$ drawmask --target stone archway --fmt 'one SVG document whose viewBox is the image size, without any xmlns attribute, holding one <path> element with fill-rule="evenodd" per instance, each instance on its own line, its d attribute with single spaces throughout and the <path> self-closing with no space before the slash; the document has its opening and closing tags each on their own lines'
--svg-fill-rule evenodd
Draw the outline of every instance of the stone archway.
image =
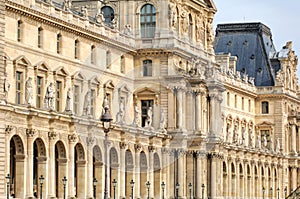
<svg viewBox="0 0 300 199">
<path fill-rule="evenodd" d="M 144 151 L 143 150 L 140 154 L 140 185 L 141 183 L 140 190 L 140 194 L 141 198 L 146 198 L 147 194 L 146 186 L 142 186 L 147 182 L 147 176 L 148 166 L 147 159 L 146 155 Z"/>
<path fill-rule="evenodd" d="M 42 139 L 40 138 L 38 138 L 34 141 L 33 146 L 33 169 L 33 191 L 34 195 L 38 196 L 41 190 L 40 189 L 39 182 L 39 178 L 42 174 L 44 177 L 44 178 L 48 176 L 45 175 L 47 174 L 46 169 L 47 158 L 46 154 L 46 148 L 44 143 Z M 45 185 L 44 188 L 46 187 Z"/>
<path fill-rule="evenodd" d="M 86 194 L 86 188 L 85 190 L 86 181 L 81 179 L 86 179 L 86 171 L 85 173 L 86 167 L 86 158 L 84 149 L 81 143 L 77 143 L 75 146 L 75 154 L 74 163 L 75 167 L 74 178 L 76 194 L 77 199 L 78 198 L 84 198 Z"/>
<path fill-rule="evenodd" d="M 128 196 L 126 197 L 131 196 L 131 192 L 130 181 L 133 180 L 134 180 L 133 171 L 134 166 L 133 163 L 133 158 L 132 153 L 129 149 L 125 151 L 125 189 L 126 187 L 125 191 L 125 195 Z"/>
<path fill-rule="evenodd" d="M 55 185 L 55 189 L 56 197 L 61 198 L 63 197 L 63 187 L 62 180 L 64 176 L 67 176 L 67 161 L 66 150 L 65 146 L 62 141 L 57 141 L 55 145 Z"/>
<path fill-rule="evenodd" d="M 110 171 L 108 175 L 109 175 L 109 185 L 112 183 L 113 179 L 117 179 L 116 180 L 119 184 L 119 159 L 117 151 L 113 146 L 110 150 L 110 154 L 109 155 L 110 159 L 109 160 Z M 113 191 L 113 187 L 112 186 L 107 186 L 111 188 L 109 189 L 109 188 L 107 189 L 111 191 L 110 192 L 109 194 L 110 196 Z"/>
<path fill-rule="evenodd" d="M 10 165 L 9 169 L 11 178 L 10 183 L 10 195 L 14 197 L 15 198 L 24 198 L 25 196 L 25 174 L 24 176 L 25 168 L 25 160 L 24 147 L 22 139 L 17 135 L 15 135 L 11 138 L 10 143 Z"/>
<path fill-rule="evenodd" d="M 161 170 L 160 159 L 157 153 L 154 153 L 154 162 L 153 160 L 154 176 L 153 183 L 154 189 L 154 198 L 160 198 L 160 192 L 161 176 Z"/>
<path fill-rule="evenodd" d="M 98 182 L 96 191 L 97 191 L 96 195 L 101 195 L 102 191 L 103 179 L 103 160 L 101 150 L 99 146 L 97 145 L 96 144 L 93 148 L 93 179 L 96 178 Z"/>
</svg>

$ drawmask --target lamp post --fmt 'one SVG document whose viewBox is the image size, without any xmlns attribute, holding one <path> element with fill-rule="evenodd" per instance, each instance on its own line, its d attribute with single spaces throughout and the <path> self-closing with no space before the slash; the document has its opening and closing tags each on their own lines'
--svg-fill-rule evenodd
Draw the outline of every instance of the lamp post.
<svg viewBox="0 0 300 199">
<path fill-rule="evenodd" d="M 93 181 L 93 185 L 94 191 L 93 189 L 94 193 L 94 199 L 96 199 L 96 188 L 97 182 L 98 182 L 96 178 L 94 178 Z"/>
<path fill-rule="evenodd" d="M 263 194 L 263 199 L 264 199 L 265 192 L 265 188 L 263 186 L 262 190 Z"/>
<path fill-rule="evenodd" d="M 10 192 L 9 187 L 10 189 L 10 178 L 11 178 L 9 174 L 6 174 L 8 175 L 4 178 L 6 178 L 7 190 L 7 199 L 9 199 Z"/>
<path fill-rule="evenodd" d="M 64 189 L 64 199 L 66 199 L 66 187 L 67 179 L 65 175 L 63 179 L 62 178 Z"/>
<path fill-rule="evenodd" d="M 148 181 L 147 180 L 146 185 L 148 193 L 147 199 L 151 198 L 149 196 L 150 182 Z"/>
<path fill-rule="evenodd" d="M 112 183 L 113 185 L 114 199 L 115 199 L 115 191 L 117 183 L 116 179 L 113 179 Z"/>
<path fill-rule="evenodd" d="M 176 191 L 176 199 L 178 199 L 178 191 L 180 186 L 178 182 L 177 182 L 175 187 Z"/>
<path fill-rule="evenodd" d="M 273 188 L 271 186 L 270 191 L 270 195 L 271 199 L 273 198 Z"/>
<path fill-rule="evenodd" d="M 192 199 L 192 183 L 190 182 L 188 186 L 189 188 L 190 195 L 190 199 Z"/>
<path fill-rule="evenodd" d="M 104 199 L 108 199 L 108 195 L 107 180 L 107 173 L 108 173 L 107 169 L 108 169 L 107 165 L 108 161 L 107 152 L 107 142 L 108 132 L 109 132 L 111 128 L 112 130 L 111 125 L 111 121 L 113 120 L 111 115 L 110 115 L 108 106 L 105 106 L 104 109 L 105 110 L 102 116 L 101 115 L 101 120 L 103 127 L 105 135 L 105 184 L 104 195 Z"/>
<path fill-rule="evenodd" d="M 280 195 L 279 197 L 280 193 L 280 190 L 278 186 L 277 191 L 277 195 L 278 197 L 277 198 L 279 199 Z"/>
<path fill-rule="evenodd" d="M 161 183 L 162 191 L 162 199 L 164 199 L 164 192 L 166 184 L 163 182 Z"/>
<path fill-rule="evenodd" d="M 42 188 L 44 180 L 44 178 L 42 174 L 39 178 L 40 182 L 40 199 L 42 199 Z"/>
<path fill-rule="evenodd" d="M 133 199 L 133 189 L 135 181 L 134 183 L 133 178 L 130 182 L 131 190 L 131 199 Z"/>
<path fill-rule="evenodd" d="M 287 187 L 284 188 L 285 198 L 287 197 Z"/>
<path fill-rule="evenodd" d="M 204 199 L 204 193 L 205 185 L 203 184 L 201 185 L 202 191 L 202 199 Z"/>
</svg>

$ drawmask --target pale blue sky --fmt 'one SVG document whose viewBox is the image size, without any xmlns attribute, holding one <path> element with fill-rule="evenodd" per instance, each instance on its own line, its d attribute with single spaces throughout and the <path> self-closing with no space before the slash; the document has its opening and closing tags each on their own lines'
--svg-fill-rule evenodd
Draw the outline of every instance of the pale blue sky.
<svg viewBox="0 0 300 199">
<path fill-rule="evenodd" d="M 266 25 L 271 29 L 273 41 L 276 49 L 278 51 L 284 46 L 287 41 L 293 41 L 293 47 L 300 60 L 300 0 L 288 0 L 284 1 L 280 0 L 213 0 L 218 10 L 215 16 L 214 23 L 214 28 L 218 24 L 223 23 L 246 22 L 261 22 Z M 298 78 L 300 78 L 300 74 L 299 67 L 298 65 Z"/>
</svg>

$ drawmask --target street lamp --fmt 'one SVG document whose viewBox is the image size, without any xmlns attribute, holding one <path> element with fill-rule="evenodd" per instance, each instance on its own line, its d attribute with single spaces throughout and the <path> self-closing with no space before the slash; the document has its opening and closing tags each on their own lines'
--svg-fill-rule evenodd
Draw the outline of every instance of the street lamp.
<svg viewBox="0 0 300 199">
<path fill-rule="evenodd" d="M 148 193 L 148 195 L 147 199 L 151 198 L 149 196 L 150 182 L 148 181 L 147 180 L 146 185 Z"/>
<path fill-rule="evenodd" d="M 279 199 L 280 195 L 279 197 L 280 193 L 280 188 L 278 186 L 277 191 L 277 195 L 278 197 L 277 198 Z"/>
<path fill-rule="evenodd" d="M 287 197 L 287 187 L 284 188 L 285 198 Z"/>
<path fill-rule="evenodd" d="M 164 199 L 164 192 L 166 184 L 163 182 L 161 183 L 162 191 L 162 199 Z"/>
<path fill-rule="evenodd" d="M 115 191 L 117 183 L 116 179 L 113 179 L 112 183 L 113 185 L 114 199 L 115 199 Z"/>
<path fill-rule="evenodd" d="M 263 195 L 263 199 L 264 199 L 265 190 L 264 186 L 262 189 Z"/>
<path fill-rule="evenodd" d="M 131 199 L 133 199 L 133 191 L 134 183 L 133 178 L 130 182 L 131 190 Z"/>
<path fill-rule="evenodd" d="M 64 189 L 64 199 L 66 199 L 66 187 L 67 179 L 65 175 L 63 179 L 62 178 Z"/>
<path fill-rule="evenodd" d="M 107 142 L 108 132 L 112 129 L 111 125 L 111 121 L 113 120 L 111 115 L 110 115 L 108 106 L 105 106 L 104 109 L 105 110 L 103 114 L 100 119 L 102 123 L 105 135 L 105 186 L 104 195 L 104 199 L 108 199 L 108 195 L 107 180 L 107 172 L 108 174 L 107 167 L 108 160 L 107 151 L 107 147 L 108 149 Z"/>
<path fill-rule="evenodd" d="M 204 193 L 205 185 L 203 184 L 201 185 L 202 191 L 202 199 L 204 199 Z"/>
<path fill-rule="evenodd" d="M 96 199 L 96 188 L 97 182 L 98 182 L 96 178 L 94 178 L 93 181 L 94 195 L 94 199 Z"/>
<path fill-rule="evenodd" d="M 270 191 L 270 195 L 271 199 L 274 197 L 272 197 L 273 195 L 272 196 L 273 192 L 273 188 L 271 186 Z"/>
<path fill-rule="evenodd" d="M 177 182 L 175 187 L 176 189 L 176 199 L 178 199 L 178 191 L 180 186 L 178 182 Z"/>
<path fill-rule="evenodd" d="M 42 174 L 39 179 L 40 181 L 40 199 L 42 199 L 42 188 L 44 180 L 44 178 Z"/>
<path fill-rule="evenodd" d="M 10 189 L 10 178 L 11 178 L 9 174 L 6 174 L 8 175 L 4 178 L 6 178 L 7 188 L 7 199 L 9 199 L 10 192 L 9 187 Z"/>
<path fill-rule="evenodd" d="M 188 186 L 189 188 L 190 195 L 190 199 L 192 199 L 192 183 L 190 182 Z"/>
</svg>

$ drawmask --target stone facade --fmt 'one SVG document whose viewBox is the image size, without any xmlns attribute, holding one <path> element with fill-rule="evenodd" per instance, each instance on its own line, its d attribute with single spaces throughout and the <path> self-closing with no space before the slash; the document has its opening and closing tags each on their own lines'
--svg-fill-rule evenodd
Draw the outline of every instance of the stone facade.
<svg viewBox="0 0 300 199">
<path fill-rule="evenodd" d="M 298 187 L 300 182 L 297 156 L 300 151 L 300 138 L 297 124 L 299 104 L 297 80 L 295 76 L 297 61 L 290 42 L 285 46 L 280 55 L 281 72 L 277 72 L 276 85 L 269 87 L 255 87 L 252 77 L 240 76 L 236 66 L 237 58 L 228 53 L 215 55 L 213 48 L 214 36 L 212 22 L 216 9 L 212 1 L 151 0 L 125 1 L 85 1 L 75 1 L 29 0 L 0 0 L 0 53 L 6 55 L 0 62 L 0 89 L 1 141 L 0 156 L 4 165 L 0 169 L 0 197 L 4 198 L 6 191 L 5 176 L 10 173 L 9 194 L 15 198 L 39 198 L 41 191 L 39 178 L 42 174 L 45 179 L 42 188 L 43 198 L 93 198 L 95 193 L 97 198 L 103 197 L 106 189 L 109 198 L 185 198 L 192 196 L 196 198 L 259 198 L 263 196 L 262 187 L 266 188 L 265 197 L 277 196 L 277 187 L 282 199 L 285 187 L 288 194 Z M 106 135 L 100 119 L 106 108 L 113 117 L 113 127 Z M 129 183 L 132 179 L 135 183 L 132 190 Z M 62 180 L 65 176 L 67 180 L 65 187 Z M 93 179 L 98 181 L 94 190 Z M 113 188 L 113 179 L 118 182 Z M 146 187 L 147 180 L 151 186 Z M 167 185 L 162 189 L 161 183 Z M 268 110 L 267 114 L 260 111 Z M 272 186 L 273 194 L 269 191 Z M 291 73 L 293 78 L 288 78 Z"/>
</svg>

